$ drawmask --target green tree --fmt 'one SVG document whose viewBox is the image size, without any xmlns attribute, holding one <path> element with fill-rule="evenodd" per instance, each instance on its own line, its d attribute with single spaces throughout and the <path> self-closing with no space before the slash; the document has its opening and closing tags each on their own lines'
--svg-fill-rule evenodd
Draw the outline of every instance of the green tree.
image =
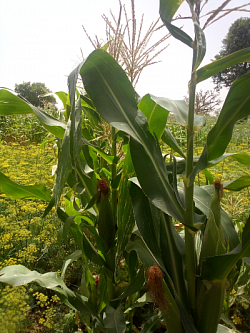
<svg viewBox="0 0 250 333">
<path fill-rule="evenodd" d="M 222 42 L 222 48 L 220 52 L 215 57 L 216 61 L 217 60 L 232 53 L 250 46 L 250 18 L 240 18 L 233 23 L 229 29 L 228 33 L 225 38 Z M 213 81 L 216 85 L 216 90 L 220 90 L 223 86 L 230 87 L 234 80 L 247 73 L 250 69 L 250 62 L 244 62 L 228 68 L 220 72 L 213 77 Z"/>
<path fill-rule="evenodd" d="M 56 104 L 56 99 L 52 96 L 42 96 L 51 92 L 45 85 L 44 83 L 36 82 L 31 84 L 31 82 L 24 82 L 20 84 L 15 84 L 15 91 L 19 96 L 24 98 L 29 101 L 29 102 L 35 106 L 38 106 L 44 108 L 44 102 L 49 103 Z"/>
</svg>

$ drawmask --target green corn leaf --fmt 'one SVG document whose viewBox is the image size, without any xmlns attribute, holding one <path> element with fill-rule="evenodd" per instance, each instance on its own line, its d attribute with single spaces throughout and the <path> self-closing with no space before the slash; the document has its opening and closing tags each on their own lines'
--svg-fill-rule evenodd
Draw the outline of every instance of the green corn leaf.
<svg viewBox="0 0 250 333">
<path fill-rule="evenodd" d="M 55 93 L 59 98 L 63 104 L 65 109 L 66 109 L 66 105 L 69 100 L 68 98 L 68 94 L 67 93 L 63 91 L 60 91 Z"/>
<path fill-rule="evenodd" d="M 71 110 L 70 105 L 69 94 L 68 94 L 65 92 L 62 91 L 54 93 L 59 97 L 63 104 L 65 112 L 64 111 L 64 116 L 67 122 L 69 119 L 69 118 Z"/>
<path fill-rule="evenodd" d="M 163 214 L 153 206 L 150 203 L 148 199 L 140 188 L 133 183 L 131 183 L 130 194 L 132 201 L 135 219 L 140 235 L 154 257 L 160 265 L 161 268 L 168 273 L 172 281 L 177 294 L 185 306 L 187 306 L 187 295 L 185 285 L 184 274 L 183 276 L 184 268 L 183 270 L 185 251 L 185 245 L 183 240 L 175 229 L 170 217 Z"/>
<path fill-rule="evenodd" d="M 143 294 L 140 298 L 139 298 L 128 308 L 124 311 L 124 313 L 128 313 L 135 308 L 139 307 L 143 307 L 145 305 L 149 303 L 152 303 L 152 300 L 148 293 Z"/>
<path fill-rule="evenodd" d="M 197 41 L 197 56 L 194 68 L 193 69 L 194 72 L 200 65 L 206 53 L 206 41 L 205 36 L 200 26 L 197 18 L 195 13 L 193 13 L 193 19 L 194 25 Z"/>
<path fill-rule="evenodd" d="M 201 155 L 199 160 L 190 176 L 190 182 L 192 182 L 197 174 L 199 172 L 207 167 L 210 161 L 220 158 L 224 153 L 231 139 L 235 123 L 239 120 L 246 117 L 250 114 L 250 93 L 249 89 L 250 81 L 250 73 L 247 73 L 238 79 L 232 84 L 220 114 L 216 123 L 209 133 L 207 137 L 207 142 L 205 147 Z"/>
<path fill-rule="evenodd" d="M 81 95 L 82 102 L 82 106 L 86 107 L 96 112 L 96 110 L 94 105 L 90 98 L 89 98 L 87 94 L 85 95 Z"/>
<path fill-rule="evenodd" d="M 120 307 L 116 309 L 108 305 L 105 309 L 104 312 L 104 321 L 105 329 L 106 327 L 108 333 L 124 333 L 126 329 L 126 325 L 125 318 L 124 314 Z"/>
<path fill-rule="evenodd" d="M 176 301 L 171 292 L 174 290 L 171 280 L 165 269 L 161 269 L 166 272 L 166 278 L 171 286 L 171 291 L 167 284 L 164 280 L 162 282 L 164 286 L 164 291 L 166 294 L 166 315 L 164 316 L 169 332 L 184 333 L 180 316 L 185 316 L 186 312 L 184 308 L 180 313 L 177 306 Z M 156 264 L 162 268 L 164 267 L 163 263 L 161 264 L 156 260 L 143 240 L 139 236 L 135 235 L 128 244 L 126 249 L 128 252 L 134 250 L 136 251 L 140 259 L 146 267 L 147 269 Z"/>
<path fill-rule="evenodd" d="M 57 273 L 53 272 L 45 273 L 46 274 L 41 274 L 36 271 L 31 271 L 24 266 L 20 265 L 15 265 L 9 266 L 3 268 L 0 272 L 0 282 L 9 284 L 13 286 L 20 286 L 34 281 L 38 283 L 44 287 L 50 289 L 52 289 L 57 286 L 62 286 L 60 287 L 65 288 L 66 286 L 61 278 Z"/>
<path fill-rule="evenodd" d="M 101 50 L 96 50 L 87 58 L 80 71 L 85 88 L 87 92 L 94 104 L 98 113 L 109 123 L 117 129 L 125 132 L 131 136 L 130 149 L 133 162 L 135 168 L 142 187 L 145 192 L 156 206 L 174 217 L 179 221 L 183 221 L 185 214 L 183 208 L 179 205 L 168 179 L 164 161 L 158 144 L 154 136 L 150 133 L 146 119 L 142 112 L 138 110 L 135 98 L 135 92 L 125 73 L 110 55 Z M 147 173 L 147 181 L 145 184 L 145 173 Z M 140 148 L 140 154 L 136 150 Z M 137 161 L 140 155 L 141 161 Z M 143 168 L 140 167 L 142 162 Z"/>
<path fill-rule="evenodd" d="M 206 224 L 202 244 L 200 255 L 200 260 L 201 264 L 205 257 L 209 257 L 226 253 L 225 243 L 222 225 L 221 224 L 220 196 L 219 190 L 215 189 L 211 202 L 210 209 L 209 217 Z"/>
<path fill-rule="evenodd" d="M 172 216 L 179 221 L 183 223 L 185 219 L 184 209 L 180 204 L 175 194 L 174 190 L 169 183 L 164 160 L 162 156 L 160 148 L 157 142 L 155 142 L 155 145 L 151 145 L 151 149 L 150 153 L 152 157 L 151 162 L 148 158 L 147 150 L 140 144 L 132 138 L 130 140 L 130 147 L 131 155 L 134 167 L 140 184 L 142 188 L 152 202 L 156 207 L 160 209 L 164 212 Z"/>
<path fill-rule="evenodd" d="M 220 318 L 224 300 L 227 283 L 227 281 L 223 280 L 218 280 L 213 282 L 205 281 L 200 281 L 200 283 L 197 298 L 197 319 L 196 323 L 197 331 L 207 333 L 216 332 L 217 328 Z"/>
<path fill-rule="evenodd" d="M 80 226 L 76 224 L 74 225 L 70 224 L 70 230 L 77 245 L 91 262 L 101 266 L 105 266 L 105 261 L 101 255 L 97 252 L 95 248 L 86 235 L 82 230 Z M 57 213 L 59 218 L 65 223 L 68 221 L 68 224 L 72 222 L 73 217 L 69 217 L 65 212 L 58 208 Z M 90 225 L 90 226 L 86 227 L 92 232 L 94 227 Z M 85 216 L 80 218 L 85 219 Z"/>
<path fill-rule="evenodd" d="M 159 326 L 162 320 L 163 320 L 163 316 L 161 312 L 158 312 L 158 314 L 154 315 L 148 319 L 145 323 L 143 327 L 140 331 L 140 333 L 154 333 Z"/>
<path fill-rule="evenodd" d="M 242 176 L 237 179 L 229 181 L 230 182 L 223 183 L 223 188 L 227 190 L 235 191 L 239 191 L 249 186 L 250 186 L 250 176 Z"/>
<path fill-rule="evenodd" d="M 226 153 L 215 159 L 208 162 L 208 167 L 214 166 L 215 165 L 222 161 L 224 159 L 230 157 L 234 159 L 238 162 L 244 165 L 250 165 L 250 156 L 248 154 L 244 153 Z M 198 160 L 198 157 L 195 159 Z"/>
<path fill-rule="evenodd" d="M 230 252 L 226 254 L 213 257 L 206 258 L 202 264 L 201 278 L 211 281 L 216 280 L 216 279 L 221 280 L 225 279 L 236 264 L 241 258 L 250 258 L 250 217 L 249 217 L 244 227 L 242 235 L 242 244 L 240 244 L 236 247 Z"/>
<path fill-rule="evenodd" d="M 105 266 L 106 264 L 104 260 L 96 250 L 95 248 L 88 238 L 84 232 L 83 233 L 83 246 L 82 244 L 84 251 L 85 254 L 91 262 L 101 266 Z"/>
<path fill-rule="evenodd" d="M 159 105 L 154 101 L 151 98 L 150 94 L 147 94 L 141 99 L 139 105 L 138 103 L 138 108 L 143 112 L 147 119 L 148 125 L 149 123 L 149 128 L 151 133 L 156 135 L 159 141 L 164 131 L 168 117 L 169 111 Z"/>
<path fill-rule="evenodd" d="M 69 218 L 68 214 L 59 208 L 57 210 L 58 217 L 65 223 L 67 220 L 68 226 L 69 228 L 70 226 L 70 230 L 76 243 L 80 250 L 81 249 L 83 252 L 83 244 L 82 246 L 83 240 L 82 231 L 79 225 L 77 224 L 73 224 L 72 226 L 73 217 L 71 217 Z M 66 234 L 65 230 L 62 230 L 62 237 L 64 236 L 64 238 Z M 63 226 L 63 229 L 65 229 L 65 226 Z M 63 234 L 64 232 L 64 235 Z"/>
<path fill-rule="evenodd" d="M 131 295 L 135 293 L 139 290 L 141 289 L 145 282 L 144 268 L 142 266 L 141 268 L 138 272 L 138 273 L 135 277 L 130 283 L 130 284 L 122 289 L 122 293 L 116 298 L 120 300 L 126 298 Z"/>
<path fill-rule="evenodd" d="M 173 0 L 160 0 L 160 14 L 166 21 L 171 22 L 175 14 L 179 8 L 180 6 L 184 1 L 185 0 L 177 0 L 179 1 Z"/>
<path fill-rule="evenodd" d="M 66 126 L 65 124 L 59 121 L 48 114 L 29 103 L 20 98 L 13 92 L 4 88 L 0 88 L 0 115 L 4 116 L 18 114 L 35 114 L 40 121 L 47 130 L 51 133 L 60 138 L 63 138 L 64 133 Z"/>
<path fill-rule="evenodd" d="M 228 316 L 226 314 L 222 313 L 221 315 L 221 319 L 223 322 L 234 330 L 236 330 L 236 328 L 232 320 L 228 318 Z M 218 329 L 220 327 L 219 326 L 225 327 L 226 326 L 218 325 Z M 217 331 L 216 333 L 218 333 L 218 330 Z M 225 332 L 227 332 L 226 330 Z M 230 333 L 230 330 L 229 331 Z"/>
<path fill-rule="evenodd" d="M 68 266 L 68 265 L 77 260 L 82 256 L 82 252 L 81 250 L 77 250 L 75 251 L 71 254 L 65 258 L 61 271 L 61 277 L 63 280 Z"/>
<path fill-rule="evenodd" d="M 219 323 L 217 330 L 217 332 L 215 333 L 236 333 L 236 330 L 232 329 L 229 328 L 220 324 Z"/>
<path fill-rule="evenodd" d="M 97 312 L 94 306 L 86 297 L 78 295 L 69 289 L 65 284 L 60 276 L 56 273 L 52 272 L 41 274 L 36 271 L 31 271 L 25 267 L 21 265 L 16 265 L 12 266 L 8 266 L 0 270 L 0 282 L 9 284 L 13 286 L 19 286 L 27 284 L 27 283 L 36 282 L 41 286 L 50 289 L 54 290 L 58 296 L 65 304 L 69 306 L 75 310 L 78 310 L 81 314 L 90 316 L 91 315 L 97 320 L 104 333 L 105 331 L 103 321 L 99 314 Z"/>
<path fill-rule="evenodd" d="M 184 273 L 185 257 L 185 244 L 183 240 L 179 234 L 174 227 L 171 217 L 161 213 L 160 226 L 160 248 L 162 255 L 163 262 L 174 285 L 176 293 L 178 294 L 180 301 L 185 309 L 189 309 L 187 294 L 185 283 Z"/>
<path fill-rule="evenodd" d="M 151 146 L 151 154 L 154 158 L 150 161 L 148 158 L 147 150 L 141 145 L 136 141 L 131 138 L 130 143 L 130 147 L 131 155 L 133 163 L 139 182 L 145 192 L 152 201 L 152 202 L 156 207 L 169 214 L 181 222 L 185 221 L 184 220 L 184 210 L 180 204 L 177 198 L 173 189 L 170 185 L 168 180 L 168 176 L 166 172 L 165 165 L 158 143 L 154 142 L 157 144 Z"/>
<path fill-rule="evenodd" d="M 121 262 L 119 261 L 132 233 L 135 223 L 132 205 L 131 200 L 129 194 L 129 179 L 134 176 L 134 170 L 129 150 L 125 158 L 123 166 L 122 175 L 120 182 L 118 197 L 119 198 L 118 203 L 118 228 L 117 233 L 118 237 L 117 252 L 118 255 L 117 262 Z"/>
<path fill-rule="evenodd" d="M 223 70 L 227 68 L 238 64 L 239 63 L 246 62 L 250 62 L 250 47 L 240 50 L 213 62 L 203 67 L 196 71 L 193 82 L 191 83 L 196 84 L 197 84 L 213 76 Z"/>
<path fill-rule="evenodd" d="M 66 92 L 61 91 L 59 92 L 54 93 L 59 97 L 59 98 L 63 104 L 65 110 L 70 109 L 70 105 L 69 96 Z"/>
<path fill-rule="evenodd" d="M 221 210 L 221 221 L 224 233 L 226 244 L 230 244 L 229 245 L 230 250 L 234 249 L 239 243 L 239 239 L 234 227 L 232 220 L 230 218 L 222 208 Z M 209 218 L 211 201 L 212 201 L 212 195 L 207 192 L 206 190 L 201 187 L 194 185 L 194 198 L 195 206 L 203 213 Z M 178 185 L 178 189 L 180 194 L 184 195 L 184 190 L 183 183 L 179 182 Z"/>
<path fill-rule="evenodd" d="M 55 204 L 56 210 L 64 186 L 68 179 L 69 179 L 70 186 L 75 187 L 75 185 L 80 183 L 85 187 L 88 201 L 96 192 L 94 183 L 92 181 L 89 176 L 85 174 L 85 171 L 79 156 L 83 144 L 88 144 L 88 142 L 82 138 L 82 119 L 81 102 L 79 97 L 76 106 L 72 107 L 71 118 L 68 122 L 58 159 L 58 164 L 54 188 L 53 191 L 53 195 L 49 205 L 45 211 L 45 217 Z M 74 166 L 74 174 L 75 182 L 72 184 L 73 175 L 71 178 L 70 176 Z"/>
<path fill-rule="evenodd" d="M 193 67 L 193 71 L 194 71 L 198 68 L 202 61 L 205 55 L 206 51 L 206 41 L 204 33 L 200 26 L 199 19 L 195 11 L 193 1 L 187 0 L 187 1 L 189 5 L 192 16 L 192 18 L 194 26 L 195 34 L 196 40 L 195 38 L 196 46 L 196 56 L 195 63 Z"/>
<path fill-rule="evenodd" d="M 187 103 L 183 100 L 173 100 L 163 97 L 158 97 L 151 95 L 150 94 L 151 99 L 155 102 L 160 106 L 164 108 L 170 112 L 174 114 L 176 122 L 185 127 L 188 125 L 188 107 Z M 206 122 L 204 117 L 195 115 L 194 118 L 194 131 L 197 132 L 205 126 Z"/>
<path fill-rule="evenodd" d="M 156 264 L 164 270 L 165 270 L 164 264 L 161 262 L 159 263 L 154 257 L 152 253 L 149 249 L 145 243 L 142 239 L 142 238 L 137 235 L 133 234 L 128 243 L 126 247 L 126 251 L 129 252 L 133 250 L 135 250 L 137 253 L 140 259 L 144 264 L 147 269 L 155 264 Z"/>
<path fill-rule="evenodd" d="M 179 146 L 177 142 L 172 134 L 168 128 L 166 127 L 163 133 L 161 138 L 164 143 L 165 143 L 176 152 L 185 159 L 186 158 L 185 155 Z"/>
<path fill-rule="evenodd" d="M 0 190 L 8 196 L 14 199 L 41 199 L 46 201 L 50 201 L 51 197 L 50 193 L 46 188 L 44 185 L 19 185 L 10 180 L 10 179 L 1 172 L 0 173 Z"/>
<path fill-rule="evenodd" d="M 56 174 L 55 183 L 53 190 L 53 195 L 49 204 L 45 211 L 44 216 L 46 216 L 55 204 L 56 210 L 59 201 L 62 190 L 69 176 L 72 169 L 72 165 L 70 157 L 70 129 L 71 123 L 69 119 L 65 133 L 62 144 L 61 150 L 59 154 L 57 166 L 57 170 Z"/>
<path fill-rule="evenodd" d="M 141 112 L 137 112 L 137 104 L 135 98 L 135 92 L 125 73 L 112 57 L 103 50 L 96 50 L 91 53 L 84 63 L 80 71 L 81 76 L 84 84 L 85 89 L 93 102 L 96 109 L 103 119 L 114 127 L 129 134 L 130 135 L 140 142 L 142 138 L 140 138 L 142 129 L 139 126 L 135 121 L 136 116 L 142 121 L 138 122 L 145 127 L 147 121 Z"/>
<path fill-rule="evenodd" d="M 117 157 L 113 157 L 115 156 L 109 155 L 107 154 L 97 147 L 91 144 L 89 144 L 89 148 L 94 151 L 95 151 L 107 162 L 111 165 L 111 164 L 116 163 L 116 165 L 119 161 L 119 158 Z"/>
<path fill-rule="evenodd" d="M 76 215 L 72 216 L 69 216 L 65 221 L 63 227 L 63 238 L 66 245 L 68 245 L 68 233 L 72 223 L 73 223 L 74 219 L 75 219 Z"/>
<path fill-rule="evenodd" d="M 205 168 L 209 168 L 219 163 L 226 158 L 230 157 L 234 159 L 238 162 L 244 165 L 250 165 L 250 157 L 248 154 L 244 153 L 226 153 L 213 160 L 208 161 L 206 165 L 204 162 L 204 164 L 199 161 L 200 160 L 200 156 L 194 156 L 193 161 L 194 166 L 196 166 L 198 161 L 200 163 L 199 165 L 200 171 L 198 172 L 202 171 L 205 175 L 205 172 L 209 177 L 209 178 L 212 184 L 213 182 L 213 178 L 212 180 L 211 175 L 209 176 L 208 172 L 211 173 Z M 185 171 L 186 164 L 185 159 L 180 159 L 176 162 L 177 168 L 177 174 L 183 174 Z M 170 162 L 166 164 L 166 166 L 168 171 L 173 172 L 173 164 L 174 163 Z M 190 179 L 193 180 L 194 173 Z"/>
<path fill-rule="evenodd" d="M 80 62 L 77 67 L 72 71 L 68 77 L 69 98 L 70 100 L 71 113 L 74 113 L 75 109 L 75 104 L 76 88 L 76 84 L 77 82 L 80 69 L 82 66 L 83 62 Z"/>
<path fill-rule="evenodd" d="M 184 0 L 178 0 L 180 1 L 172 0 L 160 0 L 160 16 L 165 25 L 168 29 L 171 34 L 177 39 L 181 41 L 185 44 L 192 48 L 193 46 L 193 42 L 192 38 L 179 28 L 171 24 L 173 17 L 180 6 Z"/>
<path fill-rule="evenodd" d="M 165 270 L 164 264 L 160 254 L 159 232 L 158 228 L 159 224 L 159 212 L 154 210 L 154 206 L 150 205 L 148 198 L 145 195 L 139 187 L 132 182 L 130 186 L 130 194 L 132 202 L 135 219 L 140 235 L 149 249 L 152 254 L 156 259 L 159 264 L 160 262 L 160 267 Z"/>
<path fill-rule="evenodd" d="M 203 172 L 202 173 L 205 175 L 206 179 L 206 184 L 209 185 L 207 184 L 212 185 L 214 183 L 214 179 L 212 174 L 211 174 L 209 170 L 205 169 L 201 171 Z"/>
</svg>

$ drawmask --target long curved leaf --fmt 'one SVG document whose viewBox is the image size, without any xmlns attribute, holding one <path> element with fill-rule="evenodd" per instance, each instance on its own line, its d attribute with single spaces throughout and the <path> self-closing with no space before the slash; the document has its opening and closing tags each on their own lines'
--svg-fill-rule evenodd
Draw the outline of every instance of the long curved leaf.
<svg viewBox="0 0 250 333">
<path fill-rule="evenodd" d="M 242 176 L 237 179 L 224 183 L 223 186 L 224 189 L 234 191 L 239 191 L 245 188 L 250 186 L 250 176 Z"/>
<path fill-rule="evenodd" d="M 55 182 L 53 190 L 53 194 L 50 202 L 48 206 L 45 211 L 44 216 L 46 216 L 55 204 L 56 210 L 57 208 L 58 202 L 59 202 L 62 190 L 68 177 L 69 176 L 72 169 L 72 165 L 70 157 L 70 129 L 71 123 L 69 119 L 63 140 L 61 150 L 59 153 Z"/>
<path fill-rule="evenodd" d="M 131 136 L 130 149 L 133 162 L 138 178 L 144 191 L 156 206 L 175 218 L 180 221 L 184 221 L 185 213 L 176 198 L 174 192 L 169 182 L 163 157 L 157 141 L 148 129 L 148 125 L 145 117 L 141 111 L 137 109 L 137 104 L 135 98 L 135 92 L 125 73 L 122 69 L 110 55 L 101 50 L 96 50 L 87 58 L 80 71 L 85 89 L 92 100 L 98 113 L 109 123 L 114 127 L 125 132 Z M 138 159 L 138 152 L 135 151 L 139 148 L 143 157 L 140 159 L 143 160 L 143 168 L 137 165 Z M 147 172 L 147 182 L 145 185 L 144 176 Z"/>
<path fill-rule="evenodd" d="M 150 98 L 160 106 L 164 108 L 170 112 L 174 114 L 176 122 L 185 127 L 188 125 L 188 107 L 187 103 L 183 100 L 173 100 L 163 97 L 158 97 L 151 95 L 150 94 Z M 205 126 L 206 122 L 204 117 L 195 115 L 194 118 L 194 131 L 197 132 L 203 127 Z"/>
<path fill-rule="evenodd" d="M 173 0 L 161 0 L 160 3 L 160 14 L 162 18 L 163 16 L 165 20 L 169 22 L 171 22 L 175 14 L 179 8 L 180 6 L 184 1 L 185 0 L 177 0 L 179 1 Z"/>
<path fill-rule="evenodd" d="M 8 196 L 15 199 L 41 199 L 46 201 L 50 201 L 51 196 L 49 191 L 47 190 L 45 186 L 41 184 L 39 185 L 19 185 L 10 180 L 10 179 L 1 172 L 0 173 L 0 190 Z"/>
<path fill-rule="evenodd" d="M 163 133 L 161 138 L 164 143 L 165 143 L 176 152 L 185 159 L 186 158 L 185 155 L 179 146 L 176 140 L 168 128 L 166 127 Z"/>
<path fill-rule="evenodd" d="M 177 39 L 181 41 L 185 44 L 192 48 L 193 46 L 193 42 L 192 38 L 179 28 L 171 24 L 173 17 L 180 6 L 184 0 L 178 0 L 180 1 L 172 0 L 160 0 L 160 16 L 165 25 L 168 29 L 171 34 Z"/>
<path fill-rule="evenodd" d="M 13 286 L 20 286 L 34 281 L 37 282 L 44 287 L 49 288 L 47 289 L 52 289 L 57 286 L 61 286 L 62 288 L 66 287 L 66 286 L 60 276 L 56 272 L 52 272 L 41 274 L 36 271 L 31 271 L 24 266 L 20 265 L 14 265 L 12 266 L 8 266 L 3 268 L 0 272 L 0 282 L 9 284 Z"/>
<path fill-rule="evenodd" d="M 146 94 L 148 95 L 143 96 L 138 105 L 138 107 L 144 114 L 147 118 L 147 123 L 148 121 L 150 131 L 151 133 L 156 135 L 158 139 L 160 139 L 164 131 L 166 124 L 169 112 L 169 111 L 164 108 L 163 108 L 154 101 L 151 98 L 150 94 Z"/>
<path fill-rule="evenodd" d="M 145 282 L 144 267 L 141 267 L 138 273 L 128 286 L 125 287 L 122 291 L 122 292 L 117 299 L 123 299 L 137 292 L 141 289 Z"/>
<path fill-rule="evenodd" d="M 225 239 L 226 241 L 229 245 L 230 250 L 234 249 L 239 243 L 239 239 L 231 219 L 230 218 L 222 208 L 221 211 L 221 221 L 224 233 Z M 194 185 L 194 198 L 195 206 L 208 217 L 209 217 L 211 201 L 212 199 L 212 195 L 207 192 L 206 190 L 201 187 Z M 182 182 L 178 183 L 178 189 L 180 194 L 184 195 L 184 188 Z"/>
<path fill-rule="evenodd" d="M 198 172 L 206 168 L 210 160 L 214 160 L 220 157 L 224 154 L 225 150 L 231 139 L 235 123 L 239 120 L 250 115 L 250 92 L 249 88 L 250 84 L 250 73 L 248 73 L 236 80 L 232 85 L 229 91 L 226 99 L 220 114 L 216 123 L 209 133 L 207 137 L 207 142 L 198 162 L 193 170 L 192 174 L 190 176 L 190 181 L 193 181 Z"/>
<path fill-rule="evenodd" d="M 246 62 L 250 62 L 250 47 L 240 50 L 213 62 L 203 67 L 196 71 L 194 78 L 192 82 L 193 84 L 197 84 L 209 78 L 223 70 L 227 68 L 239 64 L 237 63 Z"/>
<path fill-rule="evenodd" d="M 59 138 L 63 138 L 64 132 L 66 128 L 65 124 L 59 121 L 48 114 L 29 103 L 18 97 L 15 93 L 1 87 L 0 92 L 0 115 L 5 115 L 3 116 L 18 114 L 30 114 L 32 113 L 36 115 L 46 129 L 53 134 Z"/>
<path fill-rule="evenodd" d="M 93 305 L 86 297 L 78 295 L 72 291 L 67 287 L 62 279 L 56 272 L 52 272 L 41 274 L 36 271 L 31 271 L 25 267 L 21 265 L 14 265 L 5 267 L 0 271 L 0 282 L 9 284 L 13 286 L 18 286 L 28 284 L 26 283 L 36 282 L 43 287 L 54 290 L 64 303 L 74 309 L 76 309 L 81 313 L 89 316 L 91 315 L 95 317 L 101 327 L 103 332 L 105 332 L 103 321 Z"/>
<path fill-rule="evenodd" d="M 200 163 L 199 166 L 199 172 L 216 165 L 226 158 L 230 158 L 229 157 L 234 159 L 238 162 L 244 165 L 250 165 L 250 157 L 248 154 L 244 153 L 226 153 L 213 160 L 208 161 L 206 165 L 205 161 L 204 164 Z M 185 159 L 180 159 L 176 162 L 177 166 L 177 174 L 183 174 L 185 171 L 186 164 Z M 173 162 L 168 162 L 170 163 L 166 163 L 167 170 L 173 172 Z M 195 166 L 199 160 L 201 156 L 194 156 L 193 161 L 193 165 Z"/>
<path fill-rule="evenodd" d="M 154 333 L 158 327 L 160 323 L 163 319 L 163 316 L 161 312 L 158 312 L 158 314 L 154 315 L 147 320 L 140 332 L 141 333 Z"/>
<path fill-rule="evenodd" d="M 77 250 L 75 251 L 71 254 L 65 258 L 61 271 L 61 278 L 64 279 L 65 273 L 68 266 L 68 265 L 77 260 L 82 256 L 82 252 L 81 250 Z"/>
</svg>

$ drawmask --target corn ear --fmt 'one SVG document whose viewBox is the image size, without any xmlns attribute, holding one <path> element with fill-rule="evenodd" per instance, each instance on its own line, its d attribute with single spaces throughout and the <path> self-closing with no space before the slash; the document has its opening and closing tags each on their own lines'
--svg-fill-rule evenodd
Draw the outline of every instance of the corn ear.
<svg viewBox="0 0 250 333">
<path fill-rule="evenodd" d="M 112 210 L 108 195 L 102 194 L 101 195 L 98 222 L 98 228 L 99 234 L 104 243 L 106 251 L 107 250 L 109 249 L 111 244 L 114 239 L 115 233 L 115 223 L 114 225 Z"/>
</svg>

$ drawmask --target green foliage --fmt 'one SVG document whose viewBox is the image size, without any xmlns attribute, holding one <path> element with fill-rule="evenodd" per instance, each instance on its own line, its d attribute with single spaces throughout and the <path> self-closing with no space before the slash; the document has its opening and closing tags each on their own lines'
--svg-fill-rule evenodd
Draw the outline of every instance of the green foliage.
<svg viewBox="0 0 250 333">
<path fill-rule="evenodd" d="M 220 52 L 215 57 L 216 60 L 221 59 L 226 56 L 240 50 L 250 47 L 250 18 L 240 18 L 233 23 L 229 29 L 227 36 L 223 39 L 222 44 L 222 48 Z M 249 59 L 243 62 L 231 67 L 225 69 L 213 76 L 213 81 L 216 85 L 216 89 L 219 90 L 224 86 L 229 88 L 236 79 L 249 72 L 250 68 L 249 63 Z"/>
<path fill-rule="evenodd" d="M 65 123 L 55 120 L 3 88 L 0 93 L 5 102 L 0 109 L 1 114 L 34 112 L 50 132 L 58 136 L 58 157 L 55 183 L 52 196 L 44 214 L 47 219 L 53 207 L 63 224 L 58 232 L 59 249 L 66 247 L 74 250 L 65 256 L 60 275 L 56 272 L 40 272 L 31 267 L 6 263 L 0 272 L 0 281 L 15 286 L 35 282 L 49 290 L 53 290 L 63 303 L 75 311 L 77 320 L 89 332 L 100 332 L 151 331 L 163 317 L 169 333 L 211 333 L 222 332 L 224 328 L 219 325 L 225 294 L 232 290 L 241 269 L 242 259 L 248 262 L 250 255 L 250 216 L 236 224 L 237 232 L 232 220 L 223 208 L 222 181 L 214 179 L 213 169 L 226 158 L 232 157 L 238 165 L 250 165 L 250 156 L 241 152 L 225 153 L 233 134 L 234 127 L 238 120 L 250 114 L 249 73 L 237 79 L 231 87 L 219 117 L 209 130 L 197 155 L 194 146 L 197 134 L 205 125 L 205 118 L 194 115 L 196 84 L 228 66 L 249 56 L 249 50 L 242 51 L 199 69 L 206 50 L 205 36 L 199 24 L 198 9 L 199 2 L 188 0 L 195 31 L 194 40 L 183 31 L 172 24 L 173 16 L 183 1 L 160 0 L 160 13 L 162 20 L 174 37 L 193 49 L 192 73 L 189 88 L 189 103 L 147 95 L 139 101 L 131 83 L 123 70 L 109 54 L 99 49 L 91 53 L 87 59 L 73 70 L 68 77 L 69 93 L 59 93 L 65 108 Z M 133 318 L 136 308 L 144 305 L 148 300 L 144 286 L 147 279 L 150 299 L 158 306 L 157 314 L 147 319 L 144 328 L 135 326 Z M 74 287 L 68 284 L 67 275 L 72 264 L 79 265 L 81 270 Z M 241 178 L 225 185 L 225 189 L 245 190 L 249 184 L 247 178 Z M 170 129 L 185 127 L 185 152 Z M 178 124 L 166 129 L 169 113 L 173 114 Z M 79 92 L 75 87 L 80 73 L 85 91 Z M 163 154 L 168 150 L 172 150 L 170 160 Z M 12 184 L 7 178 L 8 190 Z M 183 159 L 177 159 L 176 152 Z"/>
<path fill-rule="evenodd" d="M 35 106 L 38 107 L 38 106 L 44 108 L 45 103 L 47 103 L 56 104 L 56 100 L 54 96 L 50 95 L 51 96 L 42 96 L 52 92 L 45 86 L 45 84 L 44 83 L 36 82 L 31 84 L 31 82 L 24 82 L 20 84 L 15 84 L 15 91 L 20 97 L 25 99 Z"/>
</svg>

